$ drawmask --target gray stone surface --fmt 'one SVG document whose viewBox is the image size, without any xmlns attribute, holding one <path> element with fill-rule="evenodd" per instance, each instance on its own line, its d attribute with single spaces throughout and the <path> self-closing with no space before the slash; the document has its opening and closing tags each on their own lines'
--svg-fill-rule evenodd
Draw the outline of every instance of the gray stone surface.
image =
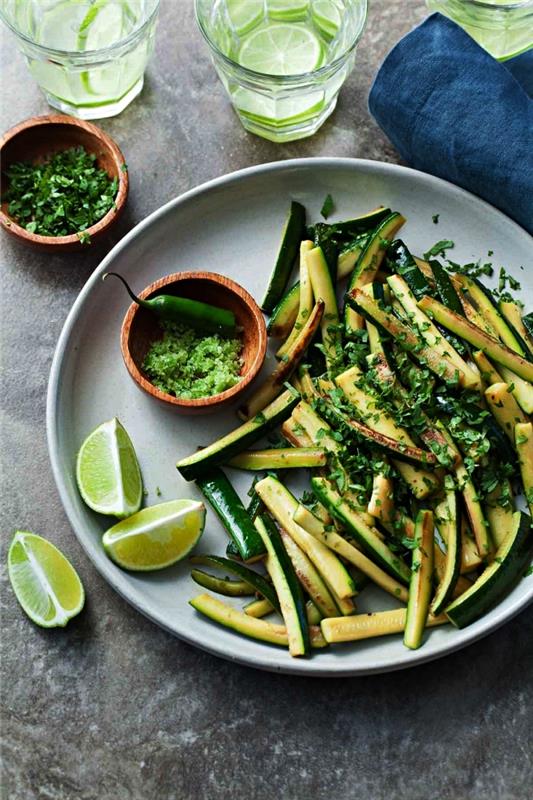
<svg viewBox="0 0 533 800">
<path fill-rule="evenodd" d="M 87 610 L 64 630 L 46 632 L 32 626 L 17 606 L 2 567 L 2 708 L 3 764 L 2 797 L 11 800 L 152 800 L 302 799 L 384 800 L 523 800 L 531 781 L 531 613 L 525 612 L 499 631 L 461 653 L 409 671 L 364 679 L 310 680 L 262 673 L 215 659 L 167 635 L 140 616 L 108 587 L 85 557 L 64 516 L 49 467 L 45 436 L 45 393 L 53 349 L 69 307 L 106 249 L 63 258 L 31 253 L 2 237 L 2 441 L 1 564 L 14 527 L 47 534 L 72 558 L 87 588 Z M 325 154 L 397 161 L 397 154 L 367 114 L 366 99 L 372 75 L 389 47 L 426 13 L 422 1 L 374 0 L 357 67 L 342 94 L 336 113 L 315 138 L 279 147 L 246 134 L 231 111 L 194 25 L 190 0 L 164 0 L 156 48 L 143 95 L 119 118 L 101 123 L 123 147 L 131 172 L 130 205 L 114 240 L 162 203 L 203 180 L 249 165 L 288 157 Z M 10 37 L 2 30 L 1 75 L 2 130 L 48 108 L 27 73 Z"/>
</svg>

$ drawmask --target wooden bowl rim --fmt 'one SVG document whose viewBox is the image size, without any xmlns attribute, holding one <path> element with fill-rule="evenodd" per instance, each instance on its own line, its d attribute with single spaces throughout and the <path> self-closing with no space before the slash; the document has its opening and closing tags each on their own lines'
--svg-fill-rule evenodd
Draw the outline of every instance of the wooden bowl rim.
<svg viewBox="0 0 533 800">
<path fill-rule="evenodd" d="M 110 227 L 118 218 L 126 203 L 129 187 L 129 179 L 127 165 L 123 154 L 114 140 L 100 128 L 92 123 L 65 115 L 44 115 L 30 118 L 10 128 L 0 139 L 0 162 L 5 146 L 22 132 L 50 124 L 59 124 L 81 129 L 94 136 L 105 148 L 111 155 L 117 167 L 118 176 L 118 189 L 114 206 L 98 222 L 86 229 L 85 233 L 92 237 Z M 22 240 L 32 243 L 52 248 L 75 244 L 82 244 L 77 233 L 61 236 L 46 236 L 29 232 L 0 208 L 0 222 L 7 231 Z"/>
<path fill-rule="evenodd" d="M 196 409 L 207 408 L 224 403 L 244 391 L 259 372 L 265 360 L 267 347 L 267 334 L 265 321 L 262 312 L 253 297 L 242 286 L 226 276 L 211 272 L 183 271 L 166 276 L 153 282 L 138 295 L 141 299 L 145 299 L 164 287 L 186 280 L 208 281 L 223 286 L 237 296 L 251 311 L 259 335 L 257 348 L 250 368 L 237 384 L 221 393 L 206 398 L 190 399 L 179 398 L 161 391 L 145 378 L 133 360 L 129 348 L 129 338 L 134 318 L 140 308 L 135 302 L 131 304 L 123 320 L 121 331 L 121 350 L 124 362 L 131 377 L 149 396 L 178 407 Z"/>
</svg>

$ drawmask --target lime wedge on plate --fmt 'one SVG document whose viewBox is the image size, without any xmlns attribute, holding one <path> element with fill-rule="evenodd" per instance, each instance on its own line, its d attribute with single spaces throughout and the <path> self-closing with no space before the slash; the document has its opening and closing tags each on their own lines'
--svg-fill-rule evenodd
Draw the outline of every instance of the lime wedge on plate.
<svg viewBox="0 0 533 800">
<path fill-rule="evenodd" d="M 278 22 L 258 29 L 247 37 L 239 51 L 237 60 L 240 65 L 251 70 L 264 74 L 275 75 L 297 75 L 313 71 L 320 66 L 323 58 L 322 46 L 318 38 L 313 32 L 303 25 L 297 24 L 289 24 Z"/>
<path fill-rule="evenodd" d="M 334 37 L 342 24 L 342 17 L 340 9 L 334 0 L 314 0 L 311 7 L 311 17 L 316 26 L 326 38 L 330 39 Z"/>
<path fill-rule="evenodd" d="M 263 0 L 227 0 L 227 10 L 230 20 L 235 31 L 238 36 L 243 36 L 251 30 L 262 20 L 264 11 L 264 4 Z"/>
<path fill-rule="evenodd" d="M 86 504 L 96 512 L 121 518 L 127 517 L 138 511 L 141 505 L 143 488 L 140 470 L 134 448 L 126 431 L 116 417 L 97 427 L 83 442 L 77 457 L 76 476 L 79 491 Z"/>
<path fill-rule="evenodd" d="M 103 539 L 104 548 L 108 556 L 120 566 L 128 570 L 143 571 L 155 570 L 172 565 L 186 556 L 196 544 L 203 532 L 205 521 L 205 508 L 202 502 L 187 499 L 167 502 L 143 509 L 128 519 L 118 523 L 105 532 Z"/>
<path fill-rule="evenodd" d="M 44 538 L 29 532 L 16 531 L 8 553 L 8 573 L 15 595 L 26 614 L 37 624 L 43 627 L 62 627 L 83 609 L 85 597 L 83 586 L 77 573 L 65 556 L 52 544 Z"/>
</svg>

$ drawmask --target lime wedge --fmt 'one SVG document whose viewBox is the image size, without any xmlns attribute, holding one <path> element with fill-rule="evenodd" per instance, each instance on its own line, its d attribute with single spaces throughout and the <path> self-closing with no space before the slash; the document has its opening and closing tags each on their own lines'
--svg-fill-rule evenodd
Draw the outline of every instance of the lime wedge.
<svg viewBox="0 0 533 800">
<path fill-rule="evenodd" d="M 238 36 L 243 36 L 251 30 L 262 20 L 264 11 L 264 4 L 263 0 L 227 0 L 227 10 L 232 25 L 235 31 Z"/>
<path fill-rule="evenodd" d="M 172 565 L 186 556 L 197 543 L 204 529 L 205 517 L 205 508 L 202 502 L 186 499 L 167 502 L 143 509 L 128 519 L 118 523 L 105 532 L 102 542 L 107 555 L 120 566 L 128 570 L 143 571 L 155 570 Z"/>
<path fill-rule="evenodd" d="M 310 72 L 318 68 L 322 62 L 323 54 L 321 44 L 317 36 L 304 25 L 296 24 L 287 24 L 279 22 L 270 24 L 250 34 L 241 47 L 238 54 L 238 61 L 241 66 L 263 74 L 276 75 L 296 75 Z"/>
<path fill-rule="evenodd" d="M 46 47 L 67 51 L 76 51 L 80 49 L 78 41 L 78 32 L 89 7 L 88 3 L 77 3 L 72 0 L 65 0 L 53 6 L 42 10 L 40 16 L 40 23 L 36 29 L 36 42 Z"/>
<path fill-rule="evenodd" d="M 267 0 L 267 8 L 268 14 L 271 19 L 286 21 L 293 21 L 304 18 L 309 4 L 309 0 Z"/>
<path fill-rule="evenodd" d="M 311 17 L 316 26 L 326 38 L 330 39 L 334 37 L 342 24 L 342 17 L 338 5 L 332 0 L 314 0 L 311 7 Z"/>
<path fill-rule="evenodd" d="M 26 614 L 37 624 L 43 627 L 62 627 L 82 610 L 85 598 L 84 590 L 78 574 L 64 555 L 52 544 L 44 538 L 29 532 L 16 531 L 8 553 L 8 573 L 15 595 Z"/>
<path fill-rule="evenodd" d="M 113 419 L 97 427 L 83 442 L 77 457 L 76 476 L 79 491 L 86 504 L 95 511 L 120 518 L 128 517 L 138 511 L 141 505 L 143 488 L 140 470 L 133 445 L 126 431 L 117 418 Z"/>
</svg>

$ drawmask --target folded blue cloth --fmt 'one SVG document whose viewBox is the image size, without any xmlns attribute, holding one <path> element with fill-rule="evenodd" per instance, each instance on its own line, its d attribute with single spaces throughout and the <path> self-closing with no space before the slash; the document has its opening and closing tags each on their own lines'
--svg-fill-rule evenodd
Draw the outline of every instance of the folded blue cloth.
<svg viewBox="0 0 533 800">
<path fill-rule="evenodd" d="M 533 234 L 533 100 L 527 92 L 533 93 L 533 53 L 528 53 L 504 63 L 498 62 L 452 21 L 438 13 L 432 15 L 400 41 L 387 56 L 376 77 L 369 96 L 370 111 L 406 162 L 413 167 L 446 179 L 478 195 L 506 213 Z"/>
</svg>

